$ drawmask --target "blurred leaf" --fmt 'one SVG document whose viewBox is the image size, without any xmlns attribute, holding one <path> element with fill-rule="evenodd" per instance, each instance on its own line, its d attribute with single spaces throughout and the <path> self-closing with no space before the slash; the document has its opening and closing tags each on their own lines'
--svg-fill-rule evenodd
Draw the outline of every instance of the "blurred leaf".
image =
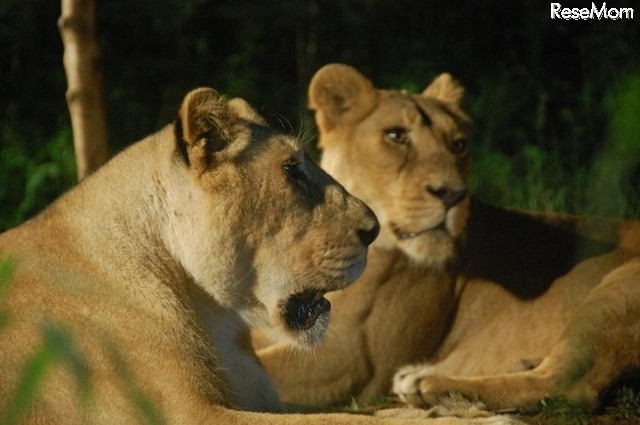
<svg viewBox="0 0 640 425">
<path fill-rule="evenodd" d="M 22 374 L 18 383 L 7 399 L 3 410 L 0 415 L 0 423 L 6 425 L 20 423 L 38 398 L 39 392 L 43 381 L 54 366 L 61 364 L 66 366 L 74 378 L 77 386 L 77 394 L 82 406 L 87 407 L 91 394 L 88 370 L 82 358 L 76 349 L 70 335 L 65 328 L 48 322 L 44 325 L 42 330 L 43 342 L 25 363 Z"/>
</svg>

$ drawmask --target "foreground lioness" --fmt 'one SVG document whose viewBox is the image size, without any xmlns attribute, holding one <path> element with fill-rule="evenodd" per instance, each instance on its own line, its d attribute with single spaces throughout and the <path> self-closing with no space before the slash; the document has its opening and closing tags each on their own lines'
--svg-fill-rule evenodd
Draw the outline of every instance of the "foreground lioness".
<svg viewBox="0 0 640 425">
<path fill-rule="evenodd" d="M 295 403 L 342 403 L 354 396 L 362 400 L 389 393 L 398 367 L 425 361 L 431 364 L 406 367 L 395 376 L 392 389 L 406 402 L 418 406 L 433 405 L 450 390 L 483 400 L 491 408 L 527 408 L 547 396 L 562 396 L 595 409 L 603 393 L 616 381 L 640 367 L 640 259 L 632 259 L 640 249 L 640 223 L 628 221 L 580 220 L 567 217 L 543 217 L 495 208 L 470 198 L 465 185 L 470 161 L 467 150 L 469 120 L 462 107 L 464 88 L 447 74 L 440 75 L 419 95 L 393 90 L 379 90 L 354 69 L 344 65 L 329 65 L 317 72 L 308 91 L 319 129 L 323 168 L 373 209 L 381 223 L 381 233 L 369 252 L 369 263 L 362 277 L 344 291 L 329 296 L 336 310 L 326 338 L 312 356 L 281 344 L 259 350 L 259 356 L 274 379 L 284 401 Z M 302 374 L 290 373 L 291 368 L 306 371 Z"/>
<path fill-rule="evenodd" d="M 233 409 L 278 410 L 278 400 L 272 384 L 250 348 L 246 321 L 271 325 L 286 339 L 303 345 L 317 342 L 327 325 L 330 304 L 323 297 L 325 292 L 340 289 L 359 276 L 365 266 L 366 248 L 379 230 L 374 214 L 304 156 L 296 140 L 273 132 L 241 99 L 228 101 L 208 88 L 187 94 L 175 123 L 133 145 L 29 222 L 0 236 L 0 257 L 13 259 L 15 270 L 1 304 L 4 321 L 0 329 L 0 421 L 16 418 L 16 403 L 28 392 L 15 393 L 24 366 L 29 363 L 36 378 L 45 352 L 67 332 L 74 344 L 53 346 L 65 352 L 43 376 L 36 402 L 23 418 L 25 423 L 52 424 L 161 423 L 156 416 L 181 424 L 345 423 L 396 422 L 348 415 L 282 416 Z"/>
</svg>

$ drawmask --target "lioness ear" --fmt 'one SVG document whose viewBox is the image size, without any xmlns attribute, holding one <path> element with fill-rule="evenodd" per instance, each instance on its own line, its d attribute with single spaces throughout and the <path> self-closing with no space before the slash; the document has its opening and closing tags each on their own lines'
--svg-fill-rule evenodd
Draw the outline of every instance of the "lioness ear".
<svg viewBox="0 0 640 425">
<path fill-rule="evenodd" d="M 238 98 L 234 98 L 229 101 L 229 106 L 232 111 L 242 119 L 255 124 L 262 126 L 266 126 L 268 125 L 264 118 L 257 113 L 244 99 Z"/>
<path fill-rule="evenodd" d="M 320 69 L 312 78 L 309 88 L 309 107 L 316 112 L 316 120 L 319 127 L 322 131 L 329 131 L 341 123 L 352 123 L 362 118 L 372 111 L 375 106 L 377 95 L 377 91 L 371 82 L 352 67 L 342 64 L 329 64 Z"/>
<path fill-rule="evenodd" d="M 239 106 L 239 101 L 229 101 L 226 97 L 219 94 L 214 90 L 209 88 L 199 88 L 188 93 L 182 103 L 175 125 L 176 138 L 180 149 L 188 163 L 198 172 L 202 172 L 206 169 L 214 154 L 221 151 L 227 151 L 237 141 L 241 127 L 239 125 L 244 118 L 244 115 L 249 116 L 248 110 L 243 106 Z M 246 108 L 251 109 L 247 104 Z"/>
<path fill-rule="evenodd" d="M 448 73 L 442 73 L 432 81 L 432 82 L 422 93 L 423 96 L 432 97 L 451 104 L 461 107 L 464 99 L 465 91 L 464 87 Z"/>
</svg>

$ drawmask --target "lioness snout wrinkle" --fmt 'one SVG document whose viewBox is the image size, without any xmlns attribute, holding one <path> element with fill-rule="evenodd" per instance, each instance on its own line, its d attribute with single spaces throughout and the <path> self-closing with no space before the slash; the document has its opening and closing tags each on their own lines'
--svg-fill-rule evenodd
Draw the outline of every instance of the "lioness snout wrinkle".
<svg viewBox="0 0 640 425">
<path fill-rule="evenodd" d="M 440 186 L 436 187 L 431 185 L 427 185 L 427 191 L 434 196 L 442 201 L 444 205 L 446 210 L 448 210 L 460 203 L 466 196 L 468 192 L 466 188 L 458 189 L 453 189 L 448 186 Z"/>
</svg>

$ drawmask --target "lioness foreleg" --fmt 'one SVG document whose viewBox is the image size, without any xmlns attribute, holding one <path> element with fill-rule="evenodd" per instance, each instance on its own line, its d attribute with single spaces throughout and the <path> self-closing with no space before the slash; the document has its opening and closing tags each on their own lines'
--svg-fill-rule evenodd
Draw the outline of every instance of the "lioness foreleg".
<svg viewBox="0 0 640 425">
<path fill-rule="evenodd" d="M 640 365 L 640 353 L 635 342 L 640 334 L 640 257 L 627 262 L 610 272 L 598 286 L 594 288 L 568 324 L 560 339 L 540 365 L 531 370 L 491 376 L 461 377 L 440 375 L 437 366 L 410 366 L 400 370 L 394 378 L 393 391 L 406 403 L 416 406 L 432 406 L 449 393 L 459 393 L 469 398 L 483 400 L 491 410 L 536 408 L 545 397 L 560 397 L 589 409 L 596 409 L 603 395 L 616 381 L 637 370 Z"/>
</svg>

